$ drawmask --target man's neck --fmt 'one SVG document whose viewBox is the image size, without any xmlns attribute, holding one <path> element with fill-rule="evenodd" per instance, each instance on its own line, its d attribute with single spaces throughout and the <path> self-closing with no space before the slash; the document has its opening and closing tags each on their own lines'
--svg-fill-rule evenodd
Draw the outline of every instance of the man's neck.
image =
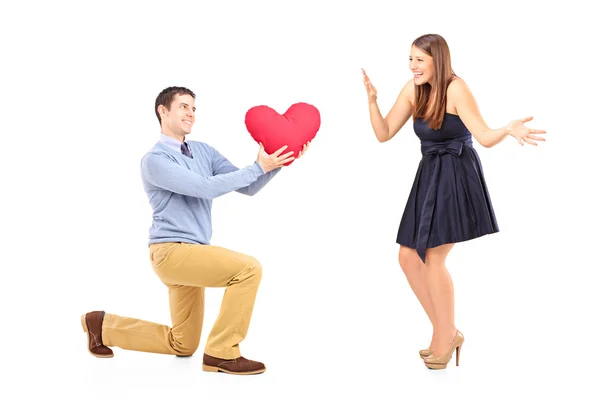
<svg viewBox="0 0 600 400">
<path fill-rule="evenodd" d="M 185 135 L 177 135 L 173 133 L 166 130 L 161 130 L 161 134 L 162 133 L 165 135 L 175 139 L 181 142 L 184 142 L 185 140 Z"/>
</svg>

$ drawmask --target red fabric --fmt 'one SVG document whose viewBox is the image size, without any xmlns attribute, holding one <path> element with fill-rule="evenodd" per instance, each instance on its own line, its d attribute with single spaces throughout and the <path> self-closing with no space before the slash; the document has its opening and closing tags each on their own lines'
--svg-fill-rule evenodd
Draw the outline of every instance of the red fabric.
<svg viewBox="0 0 600 400">
<path fill-rule="evenodd" d="M 288 110 L 282 115 L 277 112 L 268 106 L 262 105 L 253 107 L 247 111 L 245 118 L 245 125 L 250 134 L 257 143 L 262 143 L 267 154 L 271 154 L 286 144 L 288 147 L 282 154 L 294 151 L 293 157 L 297 157 L 299 153 L 307 142 L 313 140 L 320 127 L 320 114 L 317 108 L 309 104 L 300 102 L 290 106 Z"/>
</svg>

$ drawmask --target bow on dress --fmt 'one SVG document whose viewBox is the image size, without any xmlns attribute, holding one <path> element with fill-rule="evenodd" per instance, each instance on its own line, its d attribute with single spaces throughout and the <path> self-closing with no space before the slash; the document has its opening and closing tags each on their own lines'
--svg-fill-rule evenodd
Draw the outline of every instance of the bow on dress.
<svg viewBox="0 0 600 400">
<path fill-rule="evenodd" d="M 435 158 L 431 177 L 429 181 L 418 227 L 416 250 L 423 263 L 425 263 L 425 256 L 430 233 L 433 213 L 436 205 L 438 187 L 439 185 L 439 177 L 441 162 L 440 158 L 445 155 L 449 154 L 457 157 L 461 156 L 464 146 L 472 146 L 472 141 L 470 136 L 463 139 L 456 139 L 440 142 L 422 141 L 421 145 L 421 149 L 423 156 L 434 156 Z"/>
</svg>

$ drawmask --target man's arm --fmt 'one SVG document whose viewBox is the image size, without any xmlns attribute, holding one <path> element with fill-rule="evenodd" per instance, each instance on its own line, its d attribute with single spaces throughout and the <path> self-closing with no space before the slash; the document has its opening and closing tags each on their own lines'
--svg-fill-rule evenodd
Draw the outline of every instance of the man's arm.
<svg viewBox="0 0 600 400">
<path fill-rule="evenodd" d="M 246 187 L 254 182 L 260 177 L 265 175 L 263 168 L 256 162 L 250 166 L 214 176 L 206 177 L 193 172 L 178 164 L 166 154 L 158 153 L 149 153 L 143 157 L 141 164 L 143 177 L 154 186 L 180 194 L 205 199 L 213 199 L 227 193 Z"/>
<path fill-rule="evenodd" d="M 235 191 L 247 195 L 252 196 L 258 193 L 281 169 L 281 167 L 275 169 L 260 176 L 252 183 Z M 235 166 L 226 158 L 215 149 L 213 147 L 212 167 L 214 175 L 229 174 L 237 171 L 240 169 Z M 262 169 L 256 161 L 255 165 Z"/>
</svg>

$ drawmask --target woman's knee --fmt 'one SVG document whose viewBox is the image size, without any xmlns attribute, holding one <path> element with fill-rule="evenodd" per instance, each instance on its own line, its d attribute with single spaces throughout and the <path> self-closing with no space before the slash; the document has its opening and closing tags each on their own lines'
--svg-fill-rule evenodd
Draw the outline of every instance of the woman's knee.
<svg viewBox="0 0 600 400">
<path fill-rule="evenodd" d="M 417 253 L 415 249 L 408 248 L 403 246 L 401 246 L 399 251 L 398 260 L 401 267 L 404 271 L 411 270 L 420 266 L 420 260 Z"/>
<path fill-rule="evenodd" d="M 427 249 L 426 254 L 426 261 L 425 265 L 428 267 L 445 266 L 446 260 L 448 255 L 450 251 L 453 247 L 453 244 L 447 244 Z"/>
</svg>

